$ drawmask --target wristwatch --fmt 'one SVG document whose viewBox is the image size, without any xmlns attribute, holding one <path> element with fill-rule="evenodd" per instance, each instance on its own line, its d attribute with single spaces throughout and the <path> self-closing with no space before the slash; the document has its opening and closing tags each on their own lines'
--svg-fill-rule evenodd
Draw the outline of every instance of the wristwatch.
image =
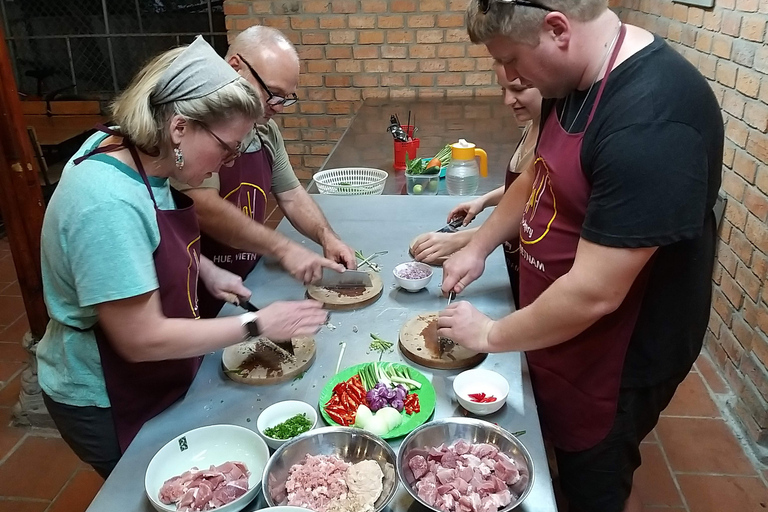
<svg viewBox="0 0 768 512">
<path fill-rule="evenodd" d="M 253 338 L 258 337 L 261 333 L 260 329 L 257 322 L 258 318 L 257 314 L 253 312 L 249 312 L 244 314 L 240 316 L 244 330 L 244 339 Z"/>
</svg>

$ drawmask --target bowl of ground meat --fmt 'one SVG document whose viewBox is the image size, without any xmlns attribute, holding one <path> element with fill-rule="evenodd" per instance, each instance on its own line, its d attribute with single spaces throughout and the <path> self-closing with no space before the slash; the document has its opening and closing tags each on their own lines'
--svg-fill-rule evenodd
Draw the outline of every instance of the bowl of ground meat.
<svg viewBox="0 0 768 512">
<path fill-rule="evenodd" d="M 482 420 L 469 418 L 447 418 L 427 423 L 415 429 L 403 441 L 398 452 L 397 465 L 398 477 L 412 497 L 426 507 L 437 512 L 506 512 L 520 505 L 528 495 L 533 485 L 534 475 L 533 462 L 527 450 L 515 436 L 497 425 Z"/>
<path fill-rule="evenodd" d="M 392 270 L 397 284 L 406 291 L 413 292 L 419 291 L 427 286 L 431 279 L 433 274 L 432 268 L 428 264 L 414 261 L 399 264 Z"/>
<path fill-rule="evenodd" d="M 319 512 L 380 512 L 390 503 L 397 489 L 396 455 L 386 441 L 364 430 L 350 427 L 325 427 L 302 434 L 285 443 L 276 451 L 264 470 L 262 482 L 263 495 L 268 506 L 296 506 Z"/>
</svg>

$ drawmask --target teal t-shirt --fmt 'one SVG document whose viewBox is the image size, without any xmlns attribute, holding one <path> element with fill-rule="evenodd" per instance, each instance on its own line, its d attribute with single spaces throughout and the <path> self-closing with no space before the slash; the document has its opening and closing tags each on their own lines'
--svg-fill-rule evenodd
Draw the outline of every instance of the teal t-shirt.
<svg viewBox="0 0 768 512">
<path fill-rule="evenodd" d="M 38 375 L 41 388 L 56 402 L 76 406 L 110 407 L 95 337 L 90 329 L 97 321 L 96 304 L 137 296 L 159 288 L 152 255 L 159 244 L 160 238 L 154 206 L 145 185 L 136 171 L 108 154 L 95 155 L 75 166 L 73 160 L 96 147 L 107 135 L 98 131 L 86 141 L 65 167 L 61 179 L 45 213 L 41 241 L 41 259 L 44 297 L 51 320 L 37 348 Z M 159 209 L 175 209 L 167 179 L 150 177 L 149 181 Z"/>
</svg>

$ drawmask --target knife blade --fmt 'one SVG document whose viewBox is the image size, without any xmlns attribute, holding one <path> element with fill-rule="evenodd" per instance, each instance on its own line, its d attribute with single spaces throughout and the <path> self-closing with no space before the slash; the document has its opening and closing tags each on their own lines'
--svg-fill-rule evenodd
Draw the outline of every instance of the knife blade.
<svg viewBox="0 0 768 512">
<path fill-rule="evenodd" d="M 462 217 L 457 217 L 451 220 L 448 224 L 437 231 L 437 232 L 452 233 L 457 232 L 458 228 L 462 226 L 464 218 L 464 216 L 460 216 Z"/>
<path fill-rule="evenodd" d="M 258 312 L 259 310 L 260 309 L 253 305 L 250 301 L 242 299 L 240 299 L 238 305 L 242 308 L 250 312 Z"/>
<path fill-rule="evenodd" d="M 366 272 L 360 271 L 347 270 L 340 272 L 327 268 L 323 268 L 321 281 L 317 285 L 328 288 L 371 287 L 372 283 L 370 275 Z"/>
</svg>

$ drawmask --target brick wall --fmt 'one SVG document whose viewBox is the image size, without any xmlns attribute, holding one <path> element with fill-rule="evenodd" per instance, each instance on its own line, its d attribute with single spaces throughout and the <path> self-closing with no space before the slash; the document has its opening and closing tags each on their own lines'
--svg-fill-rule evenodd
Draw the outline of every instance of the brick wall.
<svg viewBox="0 0 768 512">
<path fill-rule="evenodd" d="M 736 397 L 728 404 L 744 427 L 751 441 L 768 449 L 768 295 L 768 226 L 768 95 L 768 46 L 766 42 L 766 26 L 768 22 L 768 0 L 715 0 L 716 7 L 708 10 L 673 3 L 669 0 L 612 0 L 612 5 L 625 22 L 644 27 L 664 37 L 707 77 L 722 107 L 726 131 L 722 187 L 728 200 L 720 236 L 714 279 L 713 305 L 705 345 L 734 390 Z"/>
<path fill-rule="evenodd" d="M 484 47 L 470 44 L 464 25 L 464 13 L 468 0 L 295 0 L 272 1 L 225 0 L 226 23 L 230 39 L 243 29 L 256 24 L 272 26 L 282 31 L 296 46 L 301 58 L 300 103 L 286 110 L 289 115 L 274 117 L 282 126 L 288 152 L 300 178 L 309 178 L 314 171 L 318 170 L 364 100 L 368 98 L 437 98 L 500 95 L 492 69 L 492 61 Z"/>
</svg>

